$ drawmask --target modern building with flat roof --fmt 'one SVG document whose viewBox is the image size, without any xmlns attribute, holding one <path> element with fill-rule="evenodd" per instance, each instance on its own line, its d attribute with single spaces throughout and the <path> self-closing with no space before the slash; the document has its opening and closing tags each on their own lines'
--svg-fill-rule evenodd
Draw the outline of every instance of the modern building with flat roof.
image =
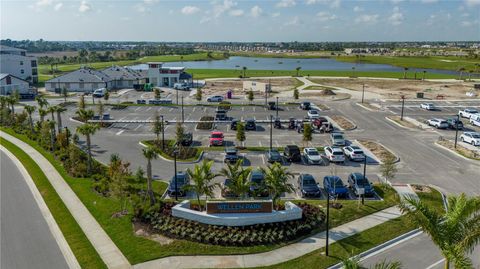
<svg viewBox="0 0 480 269">
<path fill-rule="evenodd" d="M 16 77 L 29 82 L 30 83 L 38 83 L 37 57 L 26 55 L 27 50 L 0 45 L 0 73 L 6 74 L 10 74 Z"/>
<path fill-rule="evenodd" d="M 149 82 L 155 86 L 162 87 L 173 87 L 175 83 L 184 82 L 189 82 L 192 78 L 191 74 L 186 73 L 184 67 L 164 67 L 162 62 L 148 62 L 147 79 L 148 77 Z"/>
</svg>

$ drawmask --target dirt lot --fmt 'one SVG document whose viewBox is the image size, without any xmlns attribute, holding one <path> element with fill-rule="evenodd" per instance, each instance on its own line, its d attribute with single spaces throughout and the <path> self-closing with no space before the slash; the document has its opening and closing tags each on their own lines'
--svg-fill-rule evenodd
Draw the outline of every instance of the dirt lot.
<svg viewBox="0 0 480 269">
<path fill-rule="evenodd" d="M 407 98 L 415 98 L 417 92 L 424 92 L 425 98 L 432 99 L 437 99 L 438 95 L 442 95 L 446 98 L 472 98 L 465 95 L 469 91 L 473 88 L 474 83 L 461 81 L 455 82 L 440 82 L 405 80 L 393 80 L 371 79 L 311 79 L 312 82 L 332 86 L 342 87 L 353 90 L 362 91 L 362 86 L 365 82 L 365 91 L 374 92 L 383 95 L 387 98 L 400 98 L 401 95 L 406 95 Z"/>
<path fill-rule="evenodd" d="M 206 81 L 206 87 L 202 88 L 202 92 L 205 96 L 217 94 L 222 95 L 226 94 L 227 90 L 232 90 L 234 95 L 244 95 L 245 93 L 243 89 L 243 80 L 238 79 L 236 80 L 224 80 Z M 266 79 L 257 79 L 253 81 L 259 82 L 266 83 L 271 83 L 272 91 L 274 93 L 291 90 L 295 87 L 296 79 L 292 78 L 286 78 L 282 79 L 271 79 L 270 81 Z M 254 91 L 254 95 L 257 97 L 264 96 L 264 92 Z"/>
<path fill-rule="evenodd" d="M 369 150 L 382 162 L 383 162 L 389 158 L 395 158 L 395 155 L 381 145 L 373 141 L 365 140 L 358 140 L 359 144 L 360 143 Z"/>
</svg>

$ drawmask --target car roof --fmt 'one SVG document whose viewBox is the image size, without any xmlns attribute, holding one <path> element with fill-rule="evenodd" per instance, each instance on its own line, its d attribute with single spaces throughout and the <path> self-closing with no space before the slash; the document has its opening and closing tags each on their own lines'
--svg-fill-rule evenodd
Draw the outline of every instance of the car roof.
<svg viewBox="0 0 480 269">
<path fill-rule="evenodd" d="M 313 175 L 306 173 L 302 174 L 300 174 L 300 177 L 303 179 L 308 178 L 315 179 Z"/>
<path fill-rule="evenodd" d="M 363 150 L 359 147 L 360 146 L 353 145 L 349 146 L 349 147 L 355 150 Z"/>
<path fill-rule="evenodd" d="M 340 151 L 341 152 L 342 151 L 340 147 L 329 147 L 333 150 L 331 151 Z"/>
<path fill-rule="evenodd" d="M 226 149 L 225 147 L 225 152 L 237 152 L 237 149 L 233 147 L 227 147 Z"/>
<path fill-rule="evenodd" d="M 358 179 L 363 178 L 363 174 L 358 172 L 353 172 L 355 173 L 351 173 L 351 177 L 352 175 L 353 177 Z"/>
<path fill-rule="evenodd" d="M 286 145 L 285 148 L 293 149 L 296 148 L 294 149 L 298 149 L 300 148 L 296 145 Z"/>
<path fill-rule="evenodd" d="M 251 174 L 252 178 L 253 176 L 257 176 L 262 175 L 263 177 L 263 172 L 261 170 L 257 169 L 253 170 L 252 170 Z"/>
<path fill-rule="evenodd" d="M 315 148 L 311 147 L 309 148 L 305 148 L 306 151 L 319 151 Z"/>
<path fill-rule="evenodd" d="M 223 132 L 219 131 L 212 131 L 211 134 L 223 134 Z"/>
<path fill-rule="evenodd" d="M 480 134 L 480 132 L 465 132 L 462 134 Z"/>
</svg>

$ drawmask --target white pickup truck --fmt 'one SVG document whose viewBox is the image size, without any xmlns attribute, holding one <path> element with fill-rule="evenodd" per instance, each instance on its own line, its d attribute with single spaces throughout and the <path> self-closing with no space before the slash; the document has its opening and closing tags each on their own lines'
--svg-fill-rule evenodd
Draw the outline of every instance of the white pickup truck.
<svg viewBox="0 0 480 269">
<path fill-rule="evenodd" d="M 470 119 L 473 115 L 479 115 L 479 114 L 478 110 L 472 109 L 466 108 L 468 109 L 460 110 L 458 113 L 460 116 L 461 117 Z"/>
</svg>

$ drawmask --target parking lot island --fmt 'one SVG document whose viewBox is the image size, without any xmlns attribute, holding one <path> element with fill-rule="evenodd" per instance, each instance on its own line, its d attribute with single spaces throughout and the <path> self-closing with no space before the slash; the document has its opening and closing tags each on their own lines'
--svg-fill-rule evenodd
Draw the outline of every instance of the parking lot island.
<svg viewBox="0 0 480 269">
<path fill-rule="evenodd" d="M 190 209 L 190 200 L 186 200 L 172 208 L 172 216 L 199 222 L 210 225 L 231 226 L 242 226 L 278 222 L 282 222 L 300 219 L 302 218 L 302 209 L 291 202 L 285 202 L 285 210 L 272 210 L 272 200 L 264 201 L 207 201 L 207 211 L 202 212 Z M 235 211 L 242 212 L 240 213 L 230 213 Z"/>
</svg>

